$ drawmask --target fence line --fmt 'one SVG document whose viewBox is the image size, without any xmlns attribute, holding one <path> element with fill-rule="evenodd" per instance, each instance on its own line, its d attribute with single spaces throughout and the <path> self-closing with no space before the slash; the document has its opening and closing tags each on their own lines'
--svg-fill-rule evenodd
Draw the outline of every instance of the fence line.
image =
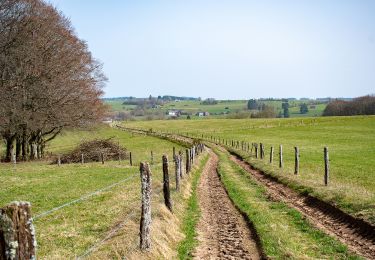
<svg viewBox="0 0 375 260">
<path fill-rule="evenodd" d="M 236 150 L 241 150 L 250 154 L 250 157 L 253 156 L 253 149 L 254 151 L 254 156 L 256 159 L 260 158 L 261 160 L 265 160 L 265 148 L 263 143 L 252 143 L 251 149 L 249 152 L 250 145 L 244 141 L 233 140 L 229 140 L 223 139 L 221 143 L 221 139 L 214 136 L 210 136 L 195 134 L 190 134 L 192 136 L 196 138 L 204 140 L 210 142 L 214 142 L 223 146 L 231 147 Z M 328 147 L 324 147 L 323 152 L 323 159 L 325 171 L 324 169 L 324 185 L 328 187 L 329 179 L 329 165 L 330 159 L 329 161 Z M 298 175 L 300 171 L 300 151 L 299 147 L 295 146 L 294 149 L 294 174 Z M 283 153 L 283 145 L 279 144 L 279 168 L 284 168 Z M 272 164 L 273 162 L 274 150 L 274 146 L 271 146 L 269 163 Z M 187 137 L 189 135 L 187 132 L 186 135 Z M 219 142 L 216 141 L 219 140 Z"/>
<path fill-rule="evenodd" d="M 63 208 L 90 198 L 100 193 L 108 190 L 123 183 L 136 177 L 138 177 L 139 176 L 135 175 L 126 178 L 118 182 L 105 187 L 88 194 L 85 195 L 79 198 L 61 205 L 39 214 L 32 218 L 34 219 L 32 220 L 36 220 L 51 214 L 52 213 Z"/>
<path fill-rule="evenodd" d="M 111 189 L 119 185 L 139 176 L 138 174 L 129 173 L 131 175 L 124 179 L 78 198 L 41 213 L 31 218 L 31 212 L 30 215 L 30 221 L 23 225 L 19 219 L 14 219 L 14 224 L 17 226 L 21 224 L 19 232 L 23 232 L 28 229 L 33 220 L 37 220 L 53 213 L 61 209 L 88 199 L 103 192 Z M 185 175 L 189 172 L 196 161 L 194 156 L 197 156 L 204 151 L 204 146 L 201 142 L 197 144 L 195 140 L 190 137 L 188 138 L 171 134 L 167 134 L 161 133 L 157 134 L 152 132 L 148 132 L 144 131 L 143 133 L 153 135 L 171 141 L 182 143 L 189 149 L 187 149 L 189 168 Z M 102 239 L 101 239 L 87 249 L 82 255 L 77 257 L 76 259 L 81 259 L 86 257 L 96 250 L 108 240 L 114 236 L 120 229 L 124 227 L 131 217 L 135 216 L 138 212 L 133 210 L 133 211 L 126 215 L 124 220 L 119 224 L 118 224 Z M 155 196 L 151 196 L 150 191 L 147 195 L 148 198 L 146 208 L 151 209 L 151 203 L 155 203 L 155 200 L 163 194 L 163 187 L 159 187 L 152 192 Z M 148 233 L 143 232 L 141 227 L 140 240 L 140 250 L 146 250 L 150 247 L 151 243 L 150 235 L 142 236 Z M 181 163 L 175 167 L 178 172 L 178 176 L 182 178 L 182 154 L 180 150 L 179 156 L 176 155 L 176 159 Z M 22 237 L 18 237 L 17 243 L 25 243 L 26 240 Z M 130 208 L 140 201 L 137 200 L 126 206 Z M 143 206 L 141 217 L 141 223 L 145 216 L 144 212 L 146 211 Z M 0 248 L 1 250 L 0 254 L 2 254 L 10 248 L 8 247 L 4 248 Z M 84 163 L 84 157 L 81 153 L 80 159 L 80 163 Z M 100 155 L 102 163 L 104 163 L 104 155 L 102 152 Z M 147 185 L 149 192 L 151 185 L 151 177 Z M 14 206 L 18 210 L 22 205 L 18 204 Z M 154 154 L 151 151 L 151 162 L 154 158 Z M 29 234 L 35 234 L 33 227 Z M 149 221 L 151 225 L 151 215 L 149 211 Z M 24 248 L 26 252 L 31 251 L 30 248 Z M 130 163 L 132 164 L 131 151 L 130 153 Z M 4 227 L 0 227 L 0 231 L 3 231 Z M 142 193 L 144 190 L 144 185 L 142 185 Z M 143 239 L 147 243 L 142 243 L 142 237 Z M 124 130 L 131 131 L 130 129 L 122 129 Z M 148 162 L 144 164 L 148 166 Z M 140 170 L 142 173 L 142 166 Z M 146 231 L 150 229 L 147 227 Z M 27 202 L 26 204 L 30 206 Z M 136 248 L 135 246 L 132 250 Z"/>
</svg>

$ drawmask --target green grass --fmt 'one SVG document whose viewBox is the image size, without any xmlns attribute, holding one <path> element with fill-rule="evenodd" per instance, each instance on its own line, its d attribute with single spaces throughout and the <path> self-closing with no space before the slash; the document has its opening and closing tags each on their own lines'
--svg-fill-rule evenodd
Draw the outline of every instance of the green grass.
<svg viewBox="0 0 375 260">
<path fill-rule="evenodd" d="M 125 105 L 123 104 L 124 100 L 105 100 L 105 103 L 110 106 L 110 108 L 114 111 L 118 111 L 116 112 L 123 111 L 127 111 L 132 110 L 137 107 L 135 106 L 137 105 Z"/>
<path fill-rule="evenodd" d="M 227 153 L 220 152 L 216 150 L 220 158 L 219 165 L 219 173 L 231 199 L 241 211 L 245 213 L 252 222 L 261 240 L 261 243 L 265 254 L 272 259 L 304 259 L 308 258 L 319 259 L 359 259 L 361 258 L 349 254 L 347 248 L 338 241 L 326 235 L 309 224 L 298 211 L 290 208 L 283 203 L 271 201 L 267 198 L 264 188 L 256 184 L 254 180 L 236 164 L 229 160 Z"/>
<path fill-rule="evenodd" d="M 128 127 L 151 128 L 156 131 L 170 131 L 184 134 L 188 133 L 192 135 L 201 137 L 203 135 L 208 138 L 212 135 L 223 139 L 261 143 L 265 143 L 267 160 L 254 159 L 245 153 L 243 155 L 250 163 L 263 170 L 278 177 L 285 182 L 296 187 L 304 187 L 305 190 L 322 199 L 338 206 L 349 213 L 375 223 L 375 170 L 375 148 L 375 116 L 357 116 L 355 117 L 333 117 L 293 119 L 226 119 L 162 121 L 124 123 Z M 331 177 L 329 186 L 325 187 L 323 181 L 324 168 L 323 153 L 324 146 L 328 146 L 330 154 L 330 171 Z M 294 166 L 294 146 L 298 146 L 300 150 L 300 173 L 297 177 L 293 172 Z M 285 166 L 281 171 L 277 165 L 278 146 L 283 145 Z M 275 147 L 275 162 L 272 166 L 267 162 L 271 145 Z"/>
<path fill-rule="evenodd" d="M 135 135 L 107 127 L 100 127 L 91 131 L 70 131 L 57 138 L 47 146 L 47 151 L 55 154 L 66 152 L 72 149 L 82 141 L 97 138 L 106 138 L 113 137 L 123 146 L 132 151 L 134 166 L 130 166 L 128 161 L 107 161 L 104 165 L 100 163 L 74 164 L 68 164 L 60 166 L 52 165 L 47 161 L 20 163 L 15 166 L 11 164 L 0 164 L 0 205 L 5 205 L 13 201 L 18 201 L 22 200 L 31 202 L 34 216 L 107 186 L 134 175 L 134 178 L 86 200 L 69 206 L 54 212 L 48 216 L 35 220 L 37 233 L 38 249 L 39 258 L 61 259 L 74 257 L 81 254 L 103 237 L 105 233 L 126 215 L 134 210 L 134 203 L 139 204 L 139 161 L 150 161 L 150 151 L 153 150 L 155 157 L 155 164 L 151 166 L 153 174 L 153 186 L 161 187 L 162 179 L 161 156 L 165 153 L 172 159 L 172 146 L 176 147 L 177 151 L 184 148 L 165 140 L 152 137 Z M 175 183 L 173 178 L 171 184 Z"/>
<path fill-rule="evenodd" d="M 192 259 L 192 253 L 198 243 L 196 236 L 197 237 L 196 227 L 200 217 L 200 212 L 197 194 L 197 187 L 200 176 L 204 166 L 208 160 L 208 156 L 203 160 L 202 160 L 200 165 L 199 170 L 193 173 L 194 175 L 192 179 L 192 193 L 189 199 L 187 209 L 183 221 L 182 226 L 182 230 L 185 235 L 184 240 L 179 243 L 178 250 L 178 255 L 179 259 Z"/>
</svg>

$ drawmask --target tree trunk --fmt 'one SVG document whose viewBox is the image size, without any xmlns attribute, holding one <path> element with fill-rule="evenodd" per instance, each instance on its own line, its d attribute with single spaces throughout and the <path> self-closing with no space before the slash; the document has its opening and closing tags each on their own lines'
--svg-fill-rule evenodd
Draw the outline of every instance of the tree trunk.
<svg viewBox="0 0 375 260">
<path fill-rule="evenodd" d="M 11 161 L 14 150 L 14 145 L 15 135 L 14 135 L 12 136 L 11 136 L 7 138 L 6 139 L 6 147 L 5 162 L 9 162 Z"/>
<path fill-rule="evenodd" d="M 26 129 L 23 129 L 22 138 L 22 160 L 25 161 L 27 160 L 28 152 L 29 150 L 28 149 L 27 138 Z"/>
<path fill-rule="evenodd" d="M 22 142 L 21 136 L 20 138 L 19 135 L 16 139 L 16 159 L 18 162 L 21 158 Z"/>
</svg>

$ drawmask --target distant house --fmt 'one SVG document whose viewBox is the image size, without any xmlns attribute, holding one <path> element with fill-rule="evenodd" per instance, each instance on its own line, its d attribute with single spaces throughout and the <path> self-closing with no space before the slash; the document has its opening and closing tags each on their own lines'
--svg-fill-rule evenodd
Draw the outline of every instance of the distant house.
<svg viewBox="0 0 375 260">
<path fill-rule="evenodd" d="M 179 117 L 181 115 L 181 111 L 179 110 L 169 110 L 168 112 L 168 116 L 171 117 Z"/>
<path fill-rule="evenodd" d="M 114 121 L 110 118 L 107 118 L 103 120 L 102 123 L 109 124 L 110 124 Z"/>
<path fill-rule="evenodd" d="M 196 115 L 200 117 L 203 117 L 211 115 L 208 113 L 210 112 L 197 112 L 197 114 Z"/>
</svg>

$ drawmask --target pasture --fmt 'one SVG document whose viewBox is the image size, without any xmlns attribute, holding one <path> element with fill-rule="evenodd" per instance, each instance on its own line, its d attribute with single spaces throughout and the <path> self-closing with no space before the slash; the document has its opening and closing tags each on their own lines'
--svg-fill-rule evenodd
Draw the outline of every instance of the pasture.
<svg viewBox="0 0 375 260">
<path fill-rule="evenodd" d="M 229 114 L 233 114 L 246 111 L 249 112 L 255 112 L 247 110 L 247 100 L 218 100 L 216 104 L 202 104 L 203 101 L 183 100 L 181 101 L 170 101 L 157 108 L 147 109 L 151 112 L 160 111 L 165 114 L 170 110 L 179 110 L 189 114 L 194 115 L 198 112 L 210 112 L 210 117 L 217 118 L 222 118 Z M 289 109 L 290 117 L 314 117 L 321 116 L 327 104 L 320 103 L 315 105 L 313 101 L 306 101 L 296 100 L 294 101 L 289 101 L 290 108 Z M 120 99 L 116 99 L 114 100 L 105 100 L 106 104 L 109 105 L 114 112 L 127 112 L 136 109 L 136 105 L 123 105 L 124 100 Z M 266 101 L 259 101 L 260 105 L 262 103 L 274 107 L 277 114 L 282 113 L 282 101 L 264 100 Z M 299 105 L 306 102 L 309 106 L 309 111 L 305 114 L 301 114 Z M 192 119 L 197 119 L 198 117 L 193 116 Z M 139 117 L 141 120 L 143 117 Z"/>
<path fill-rule="evenodd" d="M 375 163 L 373 159 L 375 155 L 375 116 L 358 116 L 356 117 L 335 117 L 292 119 L 255 119 L 221 120 L 217 119 L 195 121 L 191 120 L 167 121 L 135 122 L 123 123 L 129 127 L 135 127 L 160 131 L 168 131 L 185 134 L 208 138 L 212 136 L 221 139 L 260 143 L 266 144 L 266 159 L 262 160 L 254 158 L 243 152 L 246 159 L 255 166 L 279 178 L 290 186 L 301 192 L 312 194 L 339 207 L 345 211 L 375 224 L 375 171 L 374 173 Z M 324 166 L 323 155 L 324 146 L 329 146 L 330 157 L 331 177 L 329 186 L 325 187 L 323 183 Z M 294 146 L 300 147 L 300 175 L 294 175 Z M 283 144 L 284 156 L 284 169 L 279 169 L 277 158 L 279 144 Z M 270 165 L 268 161 L 271 144 L 275 149 L 274 163 Z"/>
<path fill-rule="evenodd" d="M 127 254 L 132 250 L 136 249 L 138 240 L 137 229 L 140 204 L 139 161 L 150 161 L 150 151 L 153 150 L 155 163 L 151 167 L 153 174 L 153 188 L 156 196 L 153 202 L 157 216 L 162 216 L 167 214 L 160 206 L 162 179 L 162 171 L 161 158 L 163 154 L 167 154 L 171 160 L 173 146 L 177 151 L 186 149 L 176 144 L 153 137 L 136 135 L 102 126 L 89 131 L 68 131 L 49 144 L 46 150 L 55 154 L 71 151 L 80 141 L 98 138 L 113 138 L 133 153 L 133 166 L 130 166 L 128 161 L 107 161 L 103 164 L 97 162 L 81 164 L 62 164 L 60 167 L 47 161 L 26 162 L 15 165 L 11 164 L 0 164 L 0 204 L 5 205 L 13 201 L 31 201 L 35 227 L 37 231 L 38 251 L 38 258 L 61 259 L 73 258 L 82 255 L 108 235 L 111 230 L 128 218 L 125 233 L 117 247 L 100 245 L 99 257 L 116 257 L 116 253 Z M 182 215 L 184 197 L 172 191 L 173 199 L 179 200 L 181 205 L 175 204 Z M 83 197 L 83 200 L 48 213 L 52 209 Z M 177 247 L 182 236 L 176 227 L 176 243 L 166 245 Z M 100 191 L 92 196 L 86 197 L 96 191 Z M 169 165 L 173 174 L 173 163 Z M 114 184 L 114 186 L 104 190 L 100 190 Z M 160 243 L 167 243 L 160 237 Z M 99 253 L 93 250 L 90 255 Z M 172 188 L 175 180 L 171 178 Z M 162 220 L 159 227 L 164 228 Z"/>
</svg>

